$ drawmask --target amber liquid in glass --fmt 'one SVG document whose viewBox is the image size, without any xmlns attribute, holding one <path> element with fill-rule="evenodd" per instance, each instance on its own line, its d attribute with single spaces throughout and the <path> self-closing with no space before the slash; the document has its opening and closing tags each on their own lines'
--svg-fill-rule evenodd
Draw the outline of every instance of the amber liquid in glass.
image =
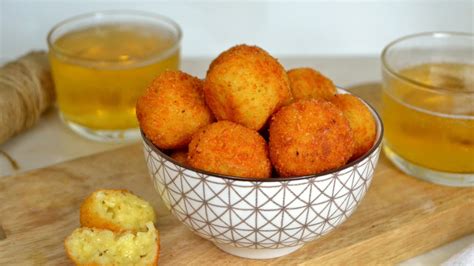
<svg viewBox="0 0 474 266">
<path fill-rule="evenodd" d="M 468 94 L 455 100 L 441 93 L 427 97 L 426 94 L 420 94 L 415 86 L 389 79 L 389 82 L 384 86 L 393 86 L 384 90 L 383 101 L 384 105 L 383 112 L 383 118 L 385 129 L 385 144 L 394 152 L 412 163 L 438 171 L 458 173 L 474 173 L 474 94 Z M 425 64 L 412 67 L 402 70 L 400 74 L 418 82 L 440 88 L 468 91 L 474 92 L 474 65 L 442 63 L 438 64 Z M 394 93 L 386 93 L 390 90 Z"/>
<path fill-rule="evenodd" d="M 50 58 L 57 95 L 59 108 L 64 119 L 90 129 L 105 130 L 120 130 L 138 127 L 135 115 L 135 106 L 137 98 L 157 75 L 167 69 L 179 69 L 179 49 L 170 49 L 177 43 L 176 36 L 166 30 L 144 24 L 136 24 L 105 24 L 81 29 L 67 33 L 56 40 L 53 45 L 61 52 L 50 52 Z"/>
</svg>

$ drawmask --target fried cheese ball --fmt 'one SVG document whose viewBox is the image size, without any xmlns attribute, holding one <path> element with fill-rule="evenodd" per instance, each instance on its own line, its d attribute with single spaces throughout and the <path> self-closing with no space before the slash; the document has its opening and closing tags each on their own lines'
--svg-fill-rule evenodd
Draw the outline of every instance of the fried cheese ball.
<svg viewBox="0 0 474 266">
<path fill-rule="evenodd" d="M 172 158 L 178 162 L 184 165 L 188 164 L 187 163 L 187 156 L 188 154 L 186 150 L 176 150 L 172 152 L 170 156 Z"/>
<path fill-rule="evenodd" d="M 289 77 L 291 90 L 292 94 L 294 100 L 314 98 L 319 99 L 330 100 L 336 93 L 336 88 L 332 81 L 328 78 L 323 75 L 319 72 L 311 68 L 295 68 L 287 72 Z"/>
<path fill-rule="evenodd" d="M 126 190 L 99 190 L 94 192 L 85 199 L 80 208 L 80 220 L 81 226 L 99 228 L 119 232 L 127 230 L 146 230 L 146 223 L 156 221 L 155 214 L 153 207 L 146 201 Z"/>
<path fill-rule="evenodd" d="M 134 232 L 128 231 L 120 233 L 104 229 L 82 227 L 74 230 L 65 240 L 65 247 L 68 257 L 77 265 L 157 265 L 160 247 L 158 231 L 155 228 L 152 222 L 146 223 L 146 231 L 142 232 Z"/>
<path fill-rule="evenodd" d="M 256 46 L 239 45 L 233 47 L 219 55 L 211 64 L 208 70 L 204 85 L 204 91 L 207 104 L 218 120 L 229 120 L 243 125 L 247 127 L 259 131 L 273 112 L 291 99 L 291 94 L 287 75 L 281 64 L 274 58 L 264 50 Z"/>
<path fill-rule="evenodd" d="M 355 146 L 354 153 L 351 160 L 355 159 L 361 156 L 371 149 L 376 137 L 376 123 L 371 113 L 365 104 L 355 96 L 347 94 L 338 94 L 330 101 L 342 110 L 345 116 L 348 120 L 354 136 Z"/>
<path fill-rule="evenodd" d="M 193 167 L 215 173 L 232 176 L 256 178 L 269 178 L 271 175 L 271 164 L 268 155 L 268 151 L 266 142 L 256 131 L 230 121 L 219 121 L 204 128 L 194 135 L 189 147 L 188 158 L 188 164 Z"/>
<path fill-rule="evenodd" d="M 140 127 L 146 136 L 158 147 L 164 149 L 173 149 L 186 147 L 189 143 L 193 134 L 200 128 L 209 124 L 213 121 L 213 116 L 204 99 L 201 80 L 185 73 L 178 71 L 166 71 L 157 77 L 138 100 L 136 107 L 136 112 Z"/>
<path fill-rule="evenodd" d="M 331 103 L 326 101 L 314 99 L 309 99 L 305 100 L 300 100 L 282 108 L 272 117 L 269 131 L 270 135 L 269 146 L 271 161 L 280 176 L 284 177 L 308 175 L 320 173 L 324 171 L 338 168 L 344 165 L 352 155 L 353 151 L 354 143 L 352 132 L 348 122 L 341 110 Z"/>
</svg>

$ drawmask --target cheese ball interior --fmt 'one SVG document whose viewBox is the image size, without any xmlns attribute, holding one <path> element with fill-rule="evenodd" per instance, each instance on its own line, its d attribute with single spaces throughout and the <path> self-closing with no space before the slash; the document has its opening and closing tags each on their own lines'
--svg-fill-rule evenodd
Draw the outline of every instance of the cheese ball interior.
<svg viewBox="0 0 474 266">
<path fill-rule="evenodd" d="M 278 173 L 283 177 L 308 175 L 338 168 L 344 165 L 353 154 L 354 142 L 352 132 L 348 122 L 341 111 L 336 106 L 329 102 L 315 99 L 308 100 L 300 100 L 289 105 L 281 108 L 272 118 L 269 131 L 270 135 L 269 146 L 271 160 Z"/>
<path fill-rule="evenodd" d="M 376 138 L 376 126 L 375 121 L 371 113 L 365 104 L 355 96 L 347 94 L 338 94 L 330 101 L 341 109 L 348 120 L 354 135 L 355 146 L 354 153 L 351 159 L 352 160 L 357 158 L 368 152 L 373 145 Z"/>
<path fill-rule="evenodd" d="M 209 124 L 214 120 L 213 116 L 204 99 L 201 80 L 185 73 L 178 71 L 166 71 L 158 76 L 147 89 L 143 95 L 138 99 L 136 107 L 136 113 L 140 126 L 144 133 L 154 144 L 163 149 L 173 149 L 186 147 L 189 143 L 193 134 L 200 128 Z"/>
<path fill-rule="evenodd" d="M 233 176 L 243 177 L 268 178 L 271 174 L 271 165 L 268 156 L 268 151 L 266 142 L 256 131 L 235 123 L 228 121 L 219 121 L 208 126 L 197 133 L 193 138 L 189 146 L 188 160 L 188 164 L 193 167 L 216 173 Z"/>
<path fill-rule="evenodd" d="M 255 130 L 260 130 L 267 120 L 274 111 L 291 99 L 291 94 L 289 86 L 289 81 L 286 72 L 279 62 L 264 50 L 256 46 L 238 45 L 220 54 L 210 65 L 204 84 L 204 90 L 206 101 L 212 111 L 218 120 L 229 120 L 238 123 Z"/>
<path fill-rule="evenodd" d="M 296 69 L 289 70 L 288 73 L 292 95 L 294 100 L 316 98 L 314 99 L 319 99 L 330 100 L 336 93 L 336 88 L 332 81 L 328 78 L 323 75 L 319 72 L 311 68 L 294 68 Z"/>
<path fill-rule="evenodd" d="M 150 222 L 146 225 L 147 231 L 134 233 L 129 231 L 121 233 L 114 232 L 106 229 L 88 228 L 84 227 L 76 229 L 65 241 L 66 252 L 73 262 L 77 265 L 156 265 L 159 257 L 159 238 L 158 233 L 154 227 L 153 223 Z"/>
<path fill-rule="evenodd" d="M 82 226 L 99 228 L 112 230 L 113 231 L 136 230 L 146 230 L 148 222 L 155 222 L 156 218 L 153 208 L 148 202 L 125 190 L 100 190 L 93 193 L 85 199 L 80 209 L 80 222 Z"/>
</svg>

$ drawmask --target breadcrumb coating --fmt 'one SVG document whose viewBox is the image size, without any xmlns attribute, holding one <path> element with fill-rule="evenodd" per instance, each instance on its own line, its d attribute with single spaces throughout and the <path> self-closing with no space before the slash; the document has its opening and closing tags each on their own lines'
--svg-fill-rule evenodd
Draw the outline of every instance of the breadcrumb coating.
<svg viewBox="0 0 474 266">
<path fill-rule="evenodd" d="M 256 131 L 235 123 L 228 121 L 219 121 L 204 128 L 193 136 L 193 138 L 189 146 L 188 163 L 193 167 L 220 174 L 242 177 L 268 178 L 271 174 L 271 165 L 268 156 L 268 150 L 266 142 Z"/>
<path fill-rule="evenodd" d="M 154 211 L 152 206 L 146 201 L 126 190 L 99 190 L 94 192 L 85 199 L 80 209 L 80 222 L 82 226 L 86 227 L 106 229 L 119 232 L 127 230 L 146 230 L 146 224 L 149 222 L 155 222 L 156 220 Z"/>
<path fill-rule="evenodd" d="M 316 174 L 321 172 L 338 168 L 344 165 L 352 155 L 354 146 L 353 136 L 348 122 L 341 110 L 331 103 L 322 100 L 310 99 L 308 100 L 300 100 L 282 108 L 272 117 L 269 132 L 270 133 L 269 142 L 270 157 L 274 167 L 282 177 L 300 176 L 305 175 Z"/>
<path fill-rule="evenodd" d="M 174 149 L 186 147 L 189 143 L 193 134 L 200 128 L 209 124 L 214 120 L 212 113 L 205 103 L 204 97 L 202 89 L 203 81 L 180 71 L 166 71 L 158 76 L 147 89 L 143 95 L 138 99 L 136 107 L 136 112 L 140 127 L 146 136 L 158 147 L 164 149 Z"/>
<path fill-rule="evenodd" d="M 259 131 L 274 111 L 291 99 L 291 94 L 287 75 L 281 64 L 274 58 L 264 50 L 256 46 L 241 45 L 237 45 L 222 53 L 211 63 L 204 84 L 204 91 L 207 104 L 218 120 L 229 120 L 243 125 L 247 127 Z"/>
<path fill-rule="evenodd" d="M 295 101 L 301 99 L 308 99 L 313 98 L 318 99 L 329 100 L 333 98 L 336 93 L 336 87 L 330 79 L 323 75 L 319 72 L 311 68 L 295 68 L 287 72 L 288 74 L 292 94 Z"/>
<path fill-rule="evenodd" d="M 355 96 L 347 94 L 338 94 L 330 101 L 340 109 L 341 109 L 345 116 L 348 120 L 354 136 L 355 146 L 354 153 L 351 159 L 352 160 L 356 159 L 363 155 L 370 150 L 374 143 L 376 138 L 376 123 L 371 113 L 365 104 Z"/>
<path fill-rule="evenodd" d="M 171 153 L 170 157 L 177 161 L 178 162 L 184 165 L 188 164 L 187 163 L 187 158 L 188 154 L 187 150 L 175 150 Z"/>
</svg>

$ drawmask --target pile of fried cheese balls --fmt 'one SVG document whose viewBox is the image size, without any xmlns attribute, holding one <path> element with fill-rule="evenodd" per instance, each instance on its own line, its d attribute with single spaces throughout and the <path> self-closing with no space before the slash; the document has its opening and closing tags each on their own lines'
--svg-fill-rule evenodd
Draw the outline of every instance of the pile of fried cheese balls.
<svg viewBox="0 0 474 266">
<path fill-rule="evenodd" d="M 256 46 L 237 45 L 220 54 L 210 65 L 204 80 L 179 71 L 167 71 L 158 76 L 137 101 L 136 112 L 140 127 L 147 138 L 157 147 L 183 165 L 223 175 L 251 178 L 289 177 L 311 175 L 339 168 L 365 154 L 372 146 L 376 137 L 376 125 L 372 114 L 363 102 L 356 97 L 349 94 L 337 94 L 336 88 L 332 81 L 314 69 L 308 68 L 298 68 L 287 71 L 277 60 L 264 50 Z"/>
</svg>

